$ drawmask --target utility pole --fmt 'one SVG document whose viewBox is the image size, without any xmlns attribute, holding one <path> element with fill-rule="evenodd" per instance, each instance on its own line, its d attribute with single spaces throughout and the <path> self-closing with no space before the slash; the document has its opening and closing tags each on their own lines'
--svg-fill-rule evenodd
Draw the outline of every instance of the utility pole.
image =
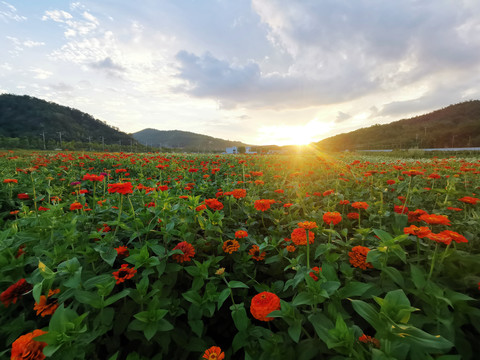
<svg viewBox="0 0 480 360">
<path fill-rule="evenodd" d="M 60 131 L 61 132 L 56 132 L 59 134 L 60 144 L 60 148 L 62 148 L 62 132 Z"/>
<path fill-rule="evenodd" d="M 46 150 L 45 136 L 45 132 L 43 131 L 41 135 L 42 135 L 43 139 L 43 149 Z"/>
<path fill-rule="evenodd" d="M 456 135 L 452 135 L 452 142 L 451 146 L 453 149 L 454 145 L 454 140 Z"/>
<path fill-rule="evenodd" d="M 88 137 L 89 145 L 89 151 L 91 151 L 91 136 Z"/>
<path fill-rule="evenodd" d="M 102 151 L 105 151 L 104 137 L 102 136 L 101 135 L 102 145 Z"/>
</svg>

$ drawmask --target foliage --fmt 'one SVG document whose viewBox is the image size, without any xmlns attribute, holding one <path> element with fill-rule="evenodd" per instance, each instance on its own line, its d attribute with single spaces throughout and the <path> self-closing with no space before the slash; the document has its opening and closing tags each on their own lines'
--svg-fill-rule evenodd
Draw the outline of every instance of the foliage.
<svg viewBox="0 0 480 360">
<path fill-rule="evenodd" d="M 479 285 L 480 280 L 479 159 L 397 159 L 367 156 L 336 155 L 292 156 L 136 154 L 127 153 L 21 152 L 1 152 L 0 215 L 0 300 L 9 306 L 0 303 L 0 350 L 0 355 L 8 359 L 14 340 L 39 328 L 47 333 L 34 339 L 46 343 L 43 353 L 51 359 L 172 359 L 200 358 L 206 351 L 225 354 L 225 359 L 473 359 L 480 349 L 477 339 L 480 334 Z M 419 209 L 436 216 L 423 217 L 432 224 L 420 219 Z M 296 229 L 306 229 L 302 246 Z M 11 287 L 23 278 L 30 286 Z M 413 226 L 428 228 L 415 233 Z"/>
</svg>

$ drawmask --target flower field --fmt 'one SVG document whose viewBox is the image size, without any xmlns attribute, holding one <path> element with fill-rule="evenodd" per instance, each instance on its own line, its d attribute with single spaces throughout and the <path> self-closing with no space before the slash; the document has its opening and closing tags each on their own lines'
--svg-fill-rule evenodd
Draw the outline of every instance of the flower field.
<svg viewBox="0 0 480 360">
<path fill-rule="evenodd" d="M 289 156 L 99 153 L 50 153 L 4 152 L 0 154 L 0 358 L 23 359 L 292 359 L 473 359 L 480 350 L 478 339 L 480 332 L 480 159 L 395 159 L 378 156 L 345 155 Z"/>
</svg>

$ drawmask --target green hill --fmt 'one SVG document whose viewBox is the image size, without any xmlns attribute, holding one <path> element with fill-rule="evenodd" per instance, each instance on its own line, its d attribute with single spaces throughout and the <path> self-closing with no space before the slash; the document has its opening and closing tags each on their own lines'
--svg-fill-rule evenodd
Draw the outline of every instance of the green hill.
<svg viewBox="0 0 480 360">
<path fill-rule="evenodd" d="M 315 144 L 322 149 L 335 151 L 352 150 L 393 149 L 426 148 L 473 147 L 480 147 L 480 100 L 472 100 L 440 109 L 427 114 L 382 125 L 375 125 L 327 138 Z"/>
<path fill-rule="evenodd" d="M 235 146 L 239 147 L 244 146 L 249 146 L 241 142 L 226 140 L 190 132 L 175 130 L 167 131 L 152 129 L 148 128 L 140 131 L 133 134 L 133 136 L 140 144 L 156 147 L 163 147 L 181 149 L 185 151 L 213 152 L 224 151 L 227 147 L 231 147 Z"/>
<path fill-rule="evenodd" d="M 25 95 L 21 96 L 3 93 L 0 97 L 0 147 L 9 148 L 15 147 L 43 149 L 45 144 L 46 149 L 61 148 L 78 149 L 83 147 L 106 146 L 111 150 L 116 150 L 115 146 L 121 149 L 121 146 L 129 148 L 137 143 L 131 136 L 79 110 Z"/>
</svg>

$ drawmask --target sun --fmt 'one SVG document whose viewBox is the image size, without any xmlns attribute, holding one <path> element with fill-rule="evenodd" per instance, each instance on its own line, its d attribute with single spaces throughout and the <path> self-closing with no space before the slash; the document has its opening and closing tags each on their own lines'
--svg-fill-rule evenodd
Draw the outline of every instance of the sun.
<svg viewBox="0 0 480 360">
<path fill-rule="evenodd" d="M 266 126 L 259 129 L 262 140 L 265 144 L 286 145 L 307 145 L 313 142 L 317 142 L 322 138 L 331 130 L 332 126 L 330 123 L 321 122 L 316 119 L 304 125 L 284 125 Z"/>
</svg>

